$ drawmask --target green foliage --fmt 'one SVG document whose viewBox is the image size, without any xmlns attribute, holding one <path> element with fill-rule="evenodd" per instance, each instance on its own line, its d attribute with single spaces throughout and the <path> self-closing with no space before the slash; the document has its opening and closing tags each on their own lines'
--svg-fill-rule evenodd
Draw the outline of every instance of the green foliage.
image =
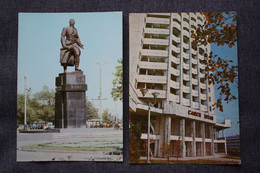
<svg viewBox="0 0 260 173">
<path fill-rule="evenodd" d="M 32 99 L 30 94 L 27 94 L 27 124 L 33 123 L 35 121 L 39 119 L 41 119 L 45 121 L 54 122 L 55 110 L 55 94 L 54 90 L 50 90 L 45 84 L 42 91 L 35 93 L 32 97 Z M 17 123 L 19 124 L 23 124 L 24 122 L 24 94 L 17 94 Z"/>
<path fill-rule="evenodd" d="M 228 45 L 229 48 L 231 48 L 236 44 L 237 40 L 236 16 L 235 13 L 204 13 L 206 18 L 205 22 L 203 26 L 199 25 L 195 32 L 193 30 L 191 37 L 194 38 L 192 44 L 192 48 L 200 45 L 206 45 L 210 43 L 214 43 L 218 46 L 223 46 Z M 208 72 L 205 76 L 204 80 L 211 84 L 218 84 L 218 89 L 220 92 L 219 97 L 215 104 L 217 108 L 221 111 L 223 111 L 222 100 L 228 103 L 233 100 L 237 100 L 237 97 L 231 94 L 231 83 L 237 86 L 238 84 L 238 67 L 231 64 L 234 62 L 227 57 L 223 58 L 215 55 L 211 52 L 209 56 L 206 55 L 204 61 L 201 62 L 207 65 L 205 70 Z"/>
<path fill-rule="evenodd" d="M 94 119 L 98 118 L 98 111 L 90 101 L 87 101 L 86 104 L 86 120 Z"/>
<path fill-rule="evenodd" d="M 123 99 L 123 67 L 122 65 L 123 61 L 124 60 L 120 59 L 119 58 L 118 63 L 121 65 L 117 66 L 116 67 L 116 72 L 112 74 L 116 77 L 115 78 L 112 82 L 113 86 L 111 93 L 112 97 L 113 97 L 114 101 L 121 100 Z"/>
<path fill-rule="evenodd" d="M 130 123 L 129 136 L 129 159 L 131 163 L 138 163 L 140 159 L 141 153 L 140 154 L 141 146 L 141 127 L 138 123 L 134 122 L 136 123 Z"/>
<path fill-rule="evenodd" d="M 109 110 L 107 109 L 105 109 L 102 114 L 103 123 L 104 122 L 110 124 L 111 122 L 111 117 L 109 115 Z"/>
</svg>

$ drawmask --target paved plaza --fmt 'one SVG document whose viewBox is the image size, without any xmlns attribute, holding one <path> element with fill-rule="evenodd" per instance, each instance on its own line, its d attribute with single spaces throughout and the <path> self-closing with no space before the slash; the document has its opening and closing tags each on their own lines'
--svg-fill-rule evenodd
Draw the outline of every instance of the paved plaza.
<svg viewBox="0 0 260 173">
<path fill-rule="evenodd" d="M 38 146 L 42 146 L 48 144 L 60 144 L 95 143 L 107 142 L 113 144 L 123 144 L 123 130 L 115 130 L 112 128 L 85 128 L 83 129 L 61 129 L 60 133 L 17 133 L 17 161 L 122 161 L 123 157 L 120 153 L 115 154 L 112 152 L 107 150 L 103 151 L 98 150 L 90 151 L 80 151 L 80 148 L 76 148 L 77 150 L 70 151 L 66 150 L 55 150 L 51 149 L 47 150 L 35 149 L 24 149 L 28 146 L 32 146 L 33 145 Z"/>
</svg>

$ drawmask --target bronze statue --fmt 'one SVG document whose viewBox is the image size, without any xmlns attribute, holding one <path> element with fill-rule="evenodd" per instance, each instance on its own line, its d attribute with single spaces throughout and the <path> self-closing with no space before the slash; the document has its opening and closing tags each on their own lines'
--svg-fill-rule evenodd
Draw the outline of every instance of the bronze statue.
<svg viewBox="0 0 260 173">
<path fill-rule="evenodd" d="M 75 22 L 74 19 L 70 19 L 69 23 L 70 25 L 70 26 L 63 28 L 61 36 L 61 43 L 63 48 L 61 48 L 60 57 L 60 62 L 64 69 L 65 74 L 67 71 L 67 66 L 74 66 L 75 64 L 75 71 L 82 71 L 79 69 L 80 55 L 81 53 L 80 48 L 84 49 L 83 47 L 84 45 L 82 44 L 78 35 L 77 29 L 74 26 Z"/>
</svg>

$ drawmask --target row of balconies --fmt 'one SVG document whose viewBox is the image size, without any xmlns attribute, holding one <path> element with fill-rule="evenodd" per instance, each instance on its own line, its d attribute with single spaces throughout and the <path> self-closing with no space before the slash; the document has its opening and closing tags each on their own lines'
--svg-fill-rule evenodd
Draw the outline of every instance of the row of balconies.
<svg viewBox="0 0 260 173">
<path fill-rule="evenodd" d="M 159 62 L 161 63 L 155 62 L 151 62 L 141 61 L 139 64 L 139 68 L 147 69 L 162 70 L 167 70 L 167 63 L 163 63 Z"/>
<path fill-rule="evenodd" d="M 170 23 L 170 19 L 164 18 L 149 17 L 146 17 L 145 20 L 146 23 L 159 24 L 165 24 L 169 25 Z"/>
<path fill-rule="evenodd" d="M 167 39 L 159 39 L 147 38 L 143 38 L 142 41 L 143 44 L 156 45 L 168 46 L 169 44 L 169 40 Z"/>
</svg>

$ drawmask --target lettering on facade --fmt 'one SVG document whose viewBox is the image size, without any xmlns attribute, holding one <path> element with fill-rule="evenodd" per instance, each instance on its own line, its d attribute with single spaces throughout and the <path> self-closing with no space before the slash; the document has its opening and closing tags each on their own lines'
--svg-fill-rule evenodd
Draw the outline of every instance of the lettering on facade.
<svg viewBox="0 0 260 173">
<path fill-rule="evenodd" d="M 207 115 L 205 113 L 204 118 L 207 119 L 213 120 L 213 116 Z"/>
<path fill-rule="evenodd" d="M 189 115 L 198 116 L 196 117 L 201 117 L 201 113 L 200 113 L 193 111 L 189 110 L 188 113 Z"/>
</svg>

